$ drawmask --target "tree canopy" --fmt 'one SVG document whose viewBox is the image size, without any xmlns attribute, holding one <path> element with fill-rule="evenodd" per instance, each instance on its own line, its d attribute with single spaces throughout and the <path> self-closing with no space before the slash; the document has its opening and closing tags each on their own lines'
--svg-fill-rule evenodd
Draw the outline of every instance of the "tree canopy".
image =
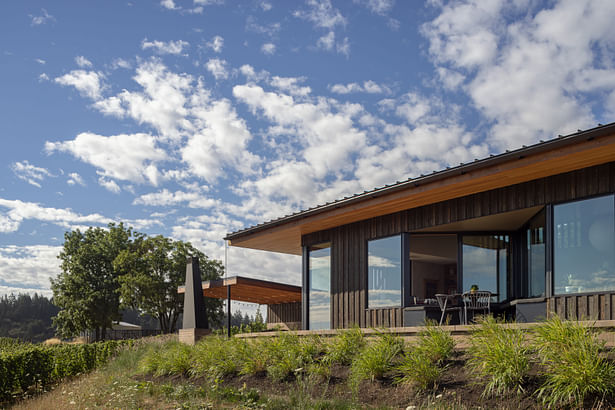
<svg viewBox="0 0 615 410">
<path fill-rule="evenodd" d="M 131 308 L 156 318 L 164 332 L 172 332 L 176 329 L 179 315 L 183 308 L 183 295 L 177 294 L 177 287 L 184 283 L 187 256 L 199 256 L 203 280 L 220 278 L 223 273 L 223 266 L 219 261 L 210 259 L 189 243 L 158 236 L 151 237 L 134 231 L 121 224 L 108 224 L 107 229 L 90 227 L 82 233 L 79 229 L 66 233 L 63 248 L 58 257 L 61 261 L 61 273 L 52 281 L 53 303 L 61 309 L 53 322 L 62 337 L 71 337 L 87 330 L 94 330 L 97 340 L 104 339 L 106 329 L 110 329 L 113 321 L 121 320 L 121 309 Z M 222 302 L 218 300 L 206 300 L 206 312 L 210 321 L 215 324 L 221 320 Z"/>
<path fill-rule="evenodd" d="M 32 342 L 41 342 L 54 336 L 55 332 L 52 326 L 52 317 L 58 313 L 58 308 L 46 297 L 35 293 L 32 297 L 28 294 L 10 295 L 5 295 L 0 298 L 0 337 L 11 337 Z"/>
<path fill-rule="evenodd" d="M 202 280 L 219 279 L 223 274 L 223 266 L 220 261 L 210 259 L 189 243 L 173 240 L 160 235 L 153 237 L 141 237 L 135 241 L 135 245 L 132 249 L 122 251 L 115 261 L 114 265 L 121 273 L 119 280 L 121 285 L 121 298 L 123 306 L 129 307 L 150 315 L 159 320 L 161 330 L 166 333 L 175 331 L 179 316 L 183 309 L 184 296 L 177 293 L 178 286 L 183 285 L 185 280 L 186 264 L 188 256 L 194 256 L 199 258 Z M 205 298 L 205 307 L 208 318 L 215 323 L 219 320 L 222 308 L 222 300 Z"/>
</svg>

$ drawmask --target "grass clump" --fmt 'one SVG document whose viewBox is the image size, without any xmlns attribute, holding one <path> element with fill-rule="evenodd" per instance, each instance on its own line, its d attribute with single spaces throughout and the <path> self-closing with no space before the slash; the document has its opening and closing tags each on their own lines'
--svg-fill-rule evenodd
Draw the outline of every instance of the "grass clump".
<svg viewBox="0 0 615 410">
<path fill-rule="evenodd" d="M 193 347 L 176 341 L 170 341 L 159 345 L 151 345 L 144 354 L 140 362 L 140 369 L 142 372 L 152 374 L 156 376 L 171 375 L 187 375 L 191 369 L 193 357 Z"/>
<path fill-rule="evenodd" d="M 413 384 L 418 391 L 424 391 L 429 389 L 436 388 L 439 381 L 448 366 L 446 363 L 453 354 L 455 343 L 449 332 L 431 323 L 427 323 L 425 328 L 419 332 L 417 343 L 408 350 L 401 362 L 394 368 L 397 375 L 395 379 L 395 383 L 406 384 Z"/>
<path fill-rule="evenodd" d="M 268 341 L 266 350 L 269 358 L 269 362 L 266 369 L 268 377 L 275 381 L 280 381 L 287 380 L 295 376 L 298 372 L 302 372 L 313 363 L 315 362 L 317 356 L 321 354 L 323 347 L 320 338 L 314 337 L 299 338 L 295 333 L 286 332 L 282 333 Z"/>
<path fill-rule="evenodd" d="M 470 340 L 470 346 L 468 350 L 470 357 L 467 364 L 475 373 L 487 381 L 482 396 L 490 396 L 514 391 L 519 394 L 524 392 L 523 385 L 530 367 L 530 352 L 524 342 L 523 330 L 506 325 L 505 321 L 486 316 L 478 320 L 478 325 L 473 328 Z"/>
<path fill-rule="evenodd" d="M 360 354 L 358 354 L 352 362 L 350 370 L 350 383 L 352 387 L 356 389 L 361 381 L 366 380 L 374 381 L 376 379 L 382 379 L 385 374 L 393 369 L 396 360 L 403 351 L 403 343 L 402 339 L 395 335 L 381 331 L 378 336 L 376 341 L 367 344 Z"/>
<path fill-rule="evenodd" d="M 357 354 L 362 350 L 365 345 L 365 339 L 361 330 L 357 325 L 347 330 L 341 330 L 331 341 L 326 347 L 326 352 L 322 360 L 324 363 L 331 364 L 350 365 Z"/>
<path fill-rule="evenodd" d="M 213 381 L 231 375 L 237 374 L 241 368 L 242 358 L 248 354 L 245 341 L 234 338 L 228 339 L 218 336 L 211 336 L 205 338 L 196 344 L 194 354 L 194 361 L 192 365 L 190 373 L 194 376 L 201 377 L 206 377 Z"/>
<path fill-rule="evenodd" d="M 585 401 L 592 397 L 601 399 L 605 397 L 612 396 L 615 392 L 615 366 L 602 355 L 604 348 L 605 342 L 598 340 L 596 329 L 576 321 L 567 321 L 555 316 L 547 321 L 536 329 L 534 343 L 537 349 L 541 362 L 545 367 L 544 382 L 537 392 L 538 397 L 547 407 L 559 407 L 563 405 L 582 406 Z"/>
</svg>

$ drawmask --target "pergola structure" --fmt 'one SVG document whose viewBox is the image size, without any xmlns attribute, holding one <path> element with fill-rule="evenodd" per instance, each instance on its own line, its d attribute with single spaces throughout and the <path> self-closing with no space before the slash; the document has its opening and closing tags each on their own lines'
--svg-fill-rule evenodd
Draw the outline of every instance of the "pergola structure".
<svg viewBox="0 0 615 410">
<path fill-rule="evenodd" d="M 268 305 L 298 302 L 301 302 L 302 293 L 300 286 L 297 286 L 268 281 L 237 276 L 228 278 L 206 281 L 201 282 L 202 296 L 212 298 L 227 299 L 227 330 L 230 338 L 231 322 L 231 300 Z M 177 293 L 186 294 L 186 286 L 180 286 Z M 188 280 L 191 275 L 186 275 Z"/>
</svg>

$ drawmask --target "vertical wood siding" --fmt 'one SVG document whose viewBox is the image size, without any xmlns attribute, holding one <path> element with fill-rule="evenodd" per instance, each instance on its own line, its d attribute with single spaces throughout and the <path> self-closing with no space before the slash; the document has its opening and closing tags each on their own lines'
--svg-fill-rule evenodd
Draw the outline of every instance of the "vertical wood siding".
<svg viewBox="0 0 615 410">
<path fill-rule="evenodd" d="M 302 244 L 307 246 L 328 241 L 332 243 L 331 262 L 331 282 L 332 304 L 331 320 L 332 328 L 344 328 L 356 323 L 363 327 L 377 326 L 401 323 L 401 309 L 367 309 L 367 240 L 464 220 L 546 204 L 573 200 L 591 196 L 615 192 L 615 162 L 606 164 L 480 193 L 370 219 L 302 236 Z M 597 303 L 593 299 L 584 302 L 576 301 L 566 301 L 566 308 L 586 303 Z M 560 309 L 560 302 L 555 300 L 555 306 Z M 610 310 L 613 304 L 609 298 L 608 305 Z M 609 309 L 608 317 L 614 317 Z"/>
<path fill-rule="evenodd" d="M 547 299 L 547 308 L 548 316 L 557 315 L 562 318 L 573 320 L 613 320 L 615 317 L 615 292 L 603 293 L 576 295 L 566 296 L 568 295 L 560 295 Z"/>
<path fill-rule="evenodd" d="M 288 323 L 301 322 L 301 302 L 296 302 L 292 303 L 285 303 L 279 304 L 267 305 L 267 323 Z"/>
</svg>

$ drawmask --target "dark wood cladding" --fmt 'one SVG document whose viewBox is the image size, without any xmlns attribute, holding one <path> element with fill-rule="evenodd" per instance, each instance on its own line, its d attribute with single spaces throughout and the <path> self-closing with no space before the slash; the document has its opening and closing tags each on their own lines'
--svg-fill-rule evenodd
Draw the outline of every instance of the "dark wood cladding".
<svg viewBox="0 0 615 410">
<path fill-rule="evenodd" d="M 615 319 L 615 292 L 574 295 L 560 295 L 547 299 L 547 311 L 549 315 L 555 314 L 564 319 L 577 320 L 611 320 Z"/>
<path fill-rule="evenodd" d="M 355 323 L 362 327 L 379 326 L 382 322 L 386 323 L 385 314 L 375 313 L 377 319 L 372 319 L 372 311 L 367 310 L 366 279 L 367 271 L 367 240 L 388 236 L 495 214 L 615 192 L 615 162 L 614 162 L 492 190 L 374 218 L 326 230 L 308 234 L 302 237 L 302 244 L 306 246 L 329 241 L 332 247 L 331 258 L 332 328 L 346 328 Z M 389 312 L 389 322 L 393 313 Z"/>
<path fill-rule="evenodd" d="M 365 309 L 365 327 L 372 327 L 376 328 L 381 327 L 403 327 L 403 308 L 381 308 L 377 309 Z"/>
<path fill-rule="evenodd" d="M 292 323 L 301 322 L 301 302 L 294 302 L 292 303 L 287 303 L 267 305 L 267 323 Z"/>
</svg>

